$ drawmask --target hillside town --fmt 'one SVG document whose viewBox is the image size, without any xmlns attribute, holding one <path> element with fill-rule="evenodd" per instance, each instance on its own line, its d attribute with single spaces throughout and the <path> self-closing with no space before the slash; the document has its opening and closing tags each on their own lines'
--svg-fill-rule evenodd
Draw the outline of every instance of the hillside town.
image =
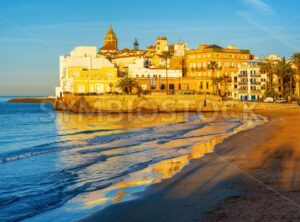
<svg viewBox="0 0 300 222">
<path fill-rule="evenodd" d="M 125 48 L 121 50 L 118 49 L 118 39 L 111 25 L 104 39 L 103 46 L 99 49 L 95 46 L 79 46 L 75 48 L 66 56 L 59 56 L 60 87 L 56 87 L 56 97 L 62 97 L 66 94 L 85 95 L 124 94 L 160 94 L 164 95 L 181 94 L 185 95 L 192 94 L 200 94 L 220 96 L 224 100 L 257 101 L 274 102 L 289 102 L 298 100 L 300 93 L 300 53 L 296 53 L 287 59 L 281 57 L 277 55 L 271 55 L 261 58 L 256 57 L 247 49 L 239 49 L 233 45 L 222 47 L 218 45 L 201 44 L 195 49 L 190 49 L 186 42 L 169 43 L 167 37 L 157 37 L 155 43 L 144 50 L 140 50 L 138 40 L 134 38 L 132 49 Z"/>
</svg>

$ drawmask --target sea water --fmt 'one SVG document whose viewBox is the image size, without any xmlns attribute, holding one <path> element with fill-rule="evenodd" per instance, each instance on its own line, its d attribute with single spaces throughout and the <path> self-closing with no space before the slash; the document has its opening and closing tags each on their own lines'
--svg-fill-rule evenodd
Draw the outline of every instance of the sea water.
<svg viewBox="0 0 300 222">
<path fill-rule="evenodd" d="M 6 102 L 8 98 L 0 98 L 0 221 L 75 221 L 109 205 L 138 198 L 137 194 L 145 190 L 148 186 L 173 176 L 189 163 L 191 159 L 200 158 L 209 153 L 214 152 L 215 145 L 222 142 L 226 138 L 241 131 L 263 124 L 265 120 L 262 116 L 246 114 L 222 114 L 180 113 L 150 114 L 115 114 L 89 115 L 55 112 L 50 104 L 10 103 Z"/>
</svg>

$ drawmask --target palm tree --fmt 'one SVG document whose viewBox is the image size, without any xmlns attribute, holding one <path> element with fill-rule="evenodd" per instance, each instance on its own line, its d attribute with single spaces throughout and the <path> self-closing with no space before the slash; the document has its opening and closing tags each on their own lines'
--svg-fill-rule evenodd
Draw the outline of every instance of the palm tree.
<svg viewBox="0 0 300 222">
<path fill-rule="evenodd" d="M 284 59 L 274 66 L 275 74 L 282 80 L 280 85 L 281 85 L 282 90 L 284 98 L 289 96 L 290 98 L 291 99 L 293 95 L 293 91 L 294 75 L 295 73 L 290 63 L 287 63 L 285 59 Z"/>
<path fill-rule="evenodd" d="M 221 77 L 213 77 L 212 80 L 213 86 L 217 86 L 217 93 L 218 97 L 220 94 L 220 90 L 219 86 L 220 84 L 223 80 L 223 78 Z"/>
<path fill-rule="evenodd" d="M 267 83 L 266 92 L 267 96 L 274 96 L 274 80 L 275 70 L 274 65 L 270 62 L 266 62 L 268 63 L 263 63 L 260 68 L 260 71 L 263 72 L 267 73 L 267 78 L 268 76 Z"/>
<path fill-rule="evenodd" d="M 162 52 L 163 57 L 165 61 L 166 75 L 166 84 L 167 94 L 169 94 L 169 90 L 168 77 L 168 60 L 171 59 L 172 55 L 173 57 L 173 53 L 170 51 L 166 51 Z"/>
<path fill-rule="evenodd" d="M 222 78 L 220 77 L 215 77 L 215 72 L 217 69 L 221 69 L 216 61 L 212 61 L 208 63 L 207 69 L 208 69 L 212 71 L 212 75 L 213 85 L 217 85 L 217 95 L 221 94 L 220 93 L 219 85 L 222 81 Z"/>
<path fill-rule="evenodd" d="M 122 93 L 131 94 L 133 89 L 133 88 L 137 88 L 139 90 L 140 88 L 139 83 L 134 79 L 129 77 L 125 77 L 120 80 L 119 81 L 116 86 L 122 90 L 124 92 Z"/>
<path fill-rule="evenodd" d="M 297 70 L 298 82 L 298 100 L 300 100 L 300 52 L 296 52 L 298 53 L 294 53 L 292 56 L 292 61 L 293 65 L 295 65 Z"/>
</svg>

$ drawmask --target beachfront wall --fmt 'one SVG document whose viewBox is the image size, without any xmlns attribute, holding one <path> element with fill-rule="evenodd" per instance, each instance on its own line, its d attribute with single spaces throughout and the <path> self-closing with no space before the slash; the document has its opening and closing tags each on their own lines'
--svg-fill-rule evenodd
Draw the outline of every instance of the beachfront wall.
<svg viewBox="0 0 300 222">
<path fill-rule="evenodd" d="M 176 112 L 189 111 L 187 112 L 198 111 L 250 111 L 272 109 L 277 109 L 290 107 L 298 105 L 280 104 L 270 104 L 249 102 L 231 101 L 221 101 L 219 97 L 211 95 L 152 95 L 139 97 L 134 95 L 118 96 L 109 95 L 97 96 L 79 96 L 68 94 L 63 97 L 56 100 L 54 106 L 56 110 L 73 112 L 78 113 L 118 113 L 122 112 L 126 113 L 135 112 L 135 113 L 142 112 Z"/>
</svg>

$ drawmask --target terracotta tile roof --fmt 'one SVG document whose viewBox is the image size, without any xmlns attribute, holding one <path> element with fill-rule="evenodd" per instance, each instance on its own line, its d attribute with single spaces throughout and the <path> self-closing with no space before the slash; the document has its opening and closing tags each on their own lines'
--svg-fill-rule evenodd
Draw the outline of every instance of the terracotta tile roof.
<svg viewBox="0 0 300 222">
<path fill-rule="evenodd" d="M 112 51 L 116 51 L 117 50 L 113 44 L 109 44 L 109 43 L 105 45 L 101 48 L 99 49 L 101 50 Z"/>
</svg>

